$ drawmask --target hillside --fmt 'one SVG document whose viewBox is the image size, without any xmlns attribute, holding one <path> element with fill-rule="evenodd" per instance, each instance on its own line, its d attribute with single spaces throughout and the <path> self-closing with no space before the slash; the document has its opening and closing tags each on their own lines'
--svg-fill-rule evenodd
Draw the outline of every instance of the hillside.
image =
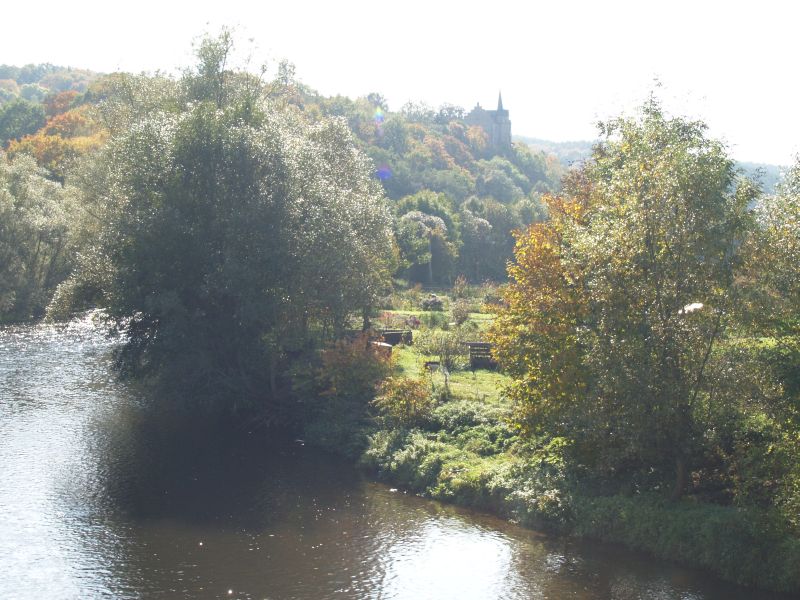
<svg viewBox="0 0 800 600">
<path fill-rule="evenodd" d="M 288 104 L 312 122 L 322 116 L 343 118 L 356 138 L 358 146 L 369 156 L 394 212 L 398 259 L 396 275 L 416 283 L 449 284 L 460 274 L 472 281 L 505 280 L 507 261 L 511 258 L 515 241 L 512 233 L 546 217 L 540 195 L 559 191 L 561 178 L 570 166 L 590 156 L 592 141 L 556 142 L 519 135 L 499 148 L 486 127 L 476 123 L 462 107 L 446 104 L 437 108 L 411 102 L 393 111 L 378 92 L 356 99 L 339 96 L 327 97 L 295 81 L 291 73 L 280 72 L 271 85 L 273 95 Z M 131 93 L 131 83 L 138 86 L 161 85 L 158 77 L 100 74 L 85 70 L 46 65 L 0 66 L 0 144 L 10 157 L 28 153 L 58 181 L 64 181 L 73 162 L 103 145 L 109 133 L 97 109 L 108 103 L 147 102 L 124 97 Z M 760 173 L 765 192 L 772 193 L 780 171 L 773 165 L 740 164 L 746 174 Z"/>
</svg>

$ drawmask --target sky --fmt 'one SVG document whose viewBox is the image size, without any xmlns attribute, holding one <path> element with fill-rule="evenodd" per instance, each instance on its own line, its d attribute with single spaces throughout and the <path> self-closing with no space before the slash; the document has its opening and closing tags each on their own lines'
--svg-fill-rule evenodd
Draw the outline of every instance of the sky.
<svg viewBox="0 0 800 600">
<path fill-rule="evenodd" d="M 44 1 L 6 3 L 0 10 L 5 25 L 0 40 L 0 63 L 19 64 L 46 62 L 101 71 L 176 71 L 192 64 L 192 42 L 205 33 L 218 33 L 223 26 L 234 28 L 242 56 L 251 56 L 253 65 L 285 59 L 294 63 L 299 80 L 326 95 L 363 96 L 371 92 L 381 93 L 394 111 L 410 100 L 436 106 L 447 102 L 470 109 L 477 103 L 493 109 L 500 90 L 515 134 L 558 141 L 595 139 L 597 122 L 633 111 L 655 90 L 669 113 L 706 121 L 711 136 L 723 140 L 737 160 L 788 165 L 800 151 L 800 34 L 800 3 L 792 0 L 728 1 L 705 0 L 635 1 L 572 0 L 462 1 L 436 0 L 310 2 L 302 0 L 136 1 Z"/>
</svg>

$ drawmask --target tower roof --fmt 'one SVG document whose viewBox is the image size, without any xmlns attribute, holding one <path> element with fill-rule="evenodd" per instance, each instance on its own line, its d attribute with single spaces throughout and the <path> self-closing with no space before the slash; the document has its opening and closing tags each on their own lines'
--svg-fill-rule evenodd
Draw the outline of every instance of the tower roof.
<svg viewBox="0 0 800 600">
<path fill-rule="evenodd" d="M 499 93 L 498 100 L 498 106 L 497 110 L 500 111 L 504 110 L 503 107 L 502 99 L 502 95 L 500 91 Z"/>
</svg>

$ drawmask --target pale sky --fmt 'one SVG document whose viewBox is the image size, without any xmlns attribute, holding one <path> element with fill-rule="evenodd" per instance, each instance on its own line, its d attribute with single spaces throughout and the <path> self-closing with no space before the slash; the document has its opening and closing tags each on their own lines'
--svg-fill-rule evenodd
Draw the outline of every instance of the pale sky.
<svg viewBox="0 0 800 600">
<path fill-rule="evenodd" d="M 596 138 L 596 122 L 630 110 L 644 101 L 657 78 L 661 83 L 660 94 L 669 112 L 705 120 L 712 135 L 725 141 L 735 159 L 787 165 L 800 150 L 800 1 L 761 0 L 757 2 L 693 0 L 648 1 L 534 0 L 469 2 L 408 0 L 388 3 L 343 0 L 335 2 L 229 0 L 181 2 L 165 0 L 114 1 L 46 0 L 37 2 L 6 2 L 1 9 L 0 63 L 15 64 L 46 62 L 103 71 L 172 71 L 192 63 L 191 41 L 206 31 L 215 33 L 224 25 L 237 28 L 241 48 L 255 48 L 257 60 L 286 58 L 296 65 L 298 79 L 324 94 L 361 96 L 373 91 L 383 93 L 394 111 L 410 99 L 437 106 L 446 101 L 469 109 L 477 103 L 493 108 L 500 90 L 511 117 L 513 133 L 558 141 Z"/>
</svg>

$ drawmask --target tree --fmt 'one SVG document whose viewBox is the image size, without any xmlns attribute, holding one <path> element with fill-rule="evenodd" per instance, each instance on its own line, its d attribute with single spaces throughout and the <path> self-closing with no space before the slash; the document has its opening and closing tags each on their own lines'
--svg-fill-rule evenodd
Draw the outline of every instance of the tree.
<svg viewBox="0 0 800 600">
<path fill-rule="evenodd" d="M 269 420 L 289 419 L 283 404 L 290 386 L 284 375 L 293 358 L 313 344 L 341 333 L 352 315 L 367 311 L 387 280 L 392 245 L 390 223 L 378 182 L 341 119 L 307 123 L 300 114 L 265 100 L 264 88 L 248 74 L 234 71 L 225 63 L 232 43 L 228 35 L 203 41 L 198 50 L 199 66 L 185 74 L 177 87 L 169 88 L 159 104 L 147 93 L 152 110 L 145 116 L 137 110 L 121 109 L 130 126 L 115 128 L 111 140 L 98 159 L 94 177 L 87 178 L 86 204 L 103 204 L 104 225 L 96 252 L 109 266 L 106 280 L 101 282 L 108 311 L 127 340 L 117 360 L 121 368 L 134 375 L 153 378 L 197 402 L 209 402 L 229 410 L 258 406 Z"/>
<path fill-rule="evenodd" d="M 398 201 L 395 207 L 396 214 L 400 216 L 397 231 L 398 242 L 410 277 L 418 281 L 445 283 L 451 276 L 461 242 L 460 225 L 452 203 L 444 194 L 438 194 L 428 191 L 423 191 Z"/>
<path fill-rule="evenodd" d="M 73 90 L 69 90 L 51 94 L 51 95 L 46 98 L 44 103 L 45 107 L 45 111 L 48 117 L 54 117 L 64 113 L 74 106 L 79 97 L 79 93 Z"/>
<path fill-rule="evenodd" d="M 41 316 L 55 288 L 67 275 L 71 266 L 70 201 L 60 185 L 47 180 L 31 158 L 22 156 L 11 162 L 0 152 L 0 322 L 8 320 L 20 320 Z"/>
<path fill-rule="evenodd" d="M 526 192 L 522 188 L 529 188 L 531 184 L 517 168 L 505 158 L 496 156 L 489 160 L 483 160 L 478 163 L 480 174 L 476 181 L 476 190 L 480 195 L 492 197 L 499 201 L 506 203 L 511 203 L 524 197 Z"/>
<path fill-rule="evenodd" d="M 747 259 L 745 273 L 751 284 L 749 288 L 752 292 L 745 317 L 753 322 L 759 331 L 781 336 L 800 336 L 800 283 L 798 276 L 800 261 L 800 156 L 786 173 L 775 194 L 761 199 L 756 208 L 757 227 L 745 250 Z"/>
<path fill-rule="evenodd" d="M 494 248 L 492 236 L 492 226 L 489 221 L 476 215 L 469 208 L 464 208 L 461 215 L 463 244 L 459 258 L 460 270 L 469 277 L 470 281 L 484 281 L 489 275 L 491 259 L 494 253 Z"/>
<path fill-rule="evenodd" d="M 770 343 L 764 344 L 762 355 L 770 368 L 774 370 L 782 391 L 784 406 L 783 414 L 790 416 L 791 422 L 800 423 L 800 156 L 785 174 L 774 195 L 762 198 L 755 208 L 756 226 L 754 233 L 743 247 L 744 263 L 741 273 L 742 301 L 738 303 L 739 317 L 747 332 Z"/>
<path fill-rule="evenodd" d="M 0 107 L 0 147 L 5 146 L 10 140 L 17 139 L 35 132 L 45 124 L 44 108 L 40 105 L 22 99 L 18 99 Z"/>
<path fill-rule="evenodd" d="M 434 283 L 434 255 L 442 248 L 446 248 L 447 226 L 440 217 L 427 214 L 416 210 L 412 210 L 403 215 L 399 220 L 397 228 L 397 237 L 402 256 L 412 276 L 419 278 L 419 271 L 424 267 L 427 283 Z M 440 273 L 437 269 L 437 282 Z"/>
<path fill-rule="evenodd" d="M 748 229 L 747 207 L 757 192 L 747 181 L 737 185 L 733 165 L 720 143 L 706 138 L 704 124 L 665 116 L 654 99 L 644 106 L 638 119 L 621 118 L 601 126 L 604 141 L 595 148 L 592 161 L 565 183 L 565 199 L 548 199 L 551 221 L 534 225 L 517 241 L 516 260 L 510 271 L 509 308 L 500 315 L 494 334 L 500 360 L 518 379 L 510 392 L 519 405 L 521 422 L 572 438 L 581 460 L 613 473 L 641 469 L 674 470 L 673 497 L 679 497 L 686 488 L 689 465 L 699 439 L 697 407 L 711 386 L 707 371 L 708 359 L 726 330 L 732 302 L 737 251 Z"/>
</svg>

